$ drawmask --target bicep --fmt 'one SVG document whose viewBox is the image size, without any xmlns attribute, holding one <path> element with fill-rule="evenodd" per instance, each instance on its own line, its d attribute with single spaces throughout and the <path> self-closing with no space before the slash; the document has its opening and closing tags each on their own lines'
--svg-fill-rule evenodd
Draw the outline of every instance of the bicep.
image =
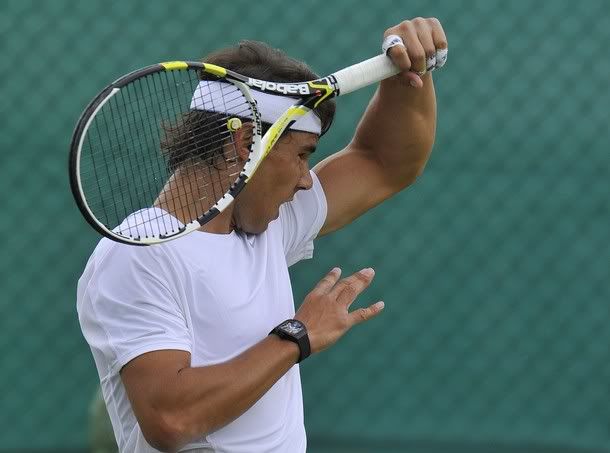
<svg viewBox="0 0 610 453">
<path fill-rule="evenodd" d="M 120 376 L 135 415 L 144 433 L 159 429 L 160 424 L 158 419 L 163 413 L 165 408 L 171 406 L 175 397 L 176 383 L 181 370 L 190 367 L 191 355 L 188 351 L 174 350 L 157 350 L 140 355 L 126 364 L 120 371 Z"/>
<path fill-rule="evenodd" d="M 358 217 L 393 195 L 400 190 L 405 187 L 404 181 L 394 181 L 388 178 L 390 173 L 384 170 L 382 163 L 371 153 L 349 144 L 345 149 L 330 156 L 316 165 L 313 170 L 317 174 L 325 193 L 328 207 L 326 220 L 318 236 L 332 232 L 350 223 Z M 414 174 L 413 180 L 418 176 Z"/>
</svg>

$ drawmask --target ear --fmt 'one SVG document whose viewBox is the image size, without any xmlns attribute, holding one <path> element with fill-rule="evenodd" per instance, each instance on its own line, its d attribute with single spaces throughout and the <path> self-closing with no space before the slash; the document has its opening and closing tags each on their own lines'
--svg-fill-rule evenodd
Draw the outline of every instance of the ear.
<svg viewBox="0 0 610 453">
<path fill-rule="evenodd" d="M 241 161 L 245 162 L 249 157 L 250 152 L 250 148 L 252 144 L 253 138 L 253 130 L 254 128 L 252 123 L 245 123 L 237 130 L 232 132 L 232 136 L 234 145 L 238 156 Z"/>
</svg>

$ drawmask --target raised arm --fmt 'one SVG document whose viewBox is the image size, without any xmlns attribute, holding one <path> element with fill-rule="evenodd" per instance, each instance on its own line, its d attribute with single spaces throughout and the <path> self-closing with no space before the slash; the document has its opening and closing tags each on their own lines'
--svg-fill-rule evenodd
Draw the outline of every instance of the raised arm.
<svg viewBox="0 0 610 453">
<path fill-rule="evenodd" d="M 430 155 L 434 141 L 436 124 L 436 103 L 432 75 L 424 71 L 439 49 L 447 49 L 447 42 L 442 26 L 436 18 L 408 20 L 386 30 L 384 36 L 397 35 L 403 39 L 404 46 L 398 45 L 390 48 L 388 54 L 396 65 L 402 70 L 400 74 L 381 82 L 362 118 L 351 141 L 346 148 L 330 156 L 315 166 L 314 170 L 319 178 L 326 194 L 328 205 L 327 219 L 319 235 L 339 229 L 381 202 L 413 183 L 422 172 Z"/>
</svg>

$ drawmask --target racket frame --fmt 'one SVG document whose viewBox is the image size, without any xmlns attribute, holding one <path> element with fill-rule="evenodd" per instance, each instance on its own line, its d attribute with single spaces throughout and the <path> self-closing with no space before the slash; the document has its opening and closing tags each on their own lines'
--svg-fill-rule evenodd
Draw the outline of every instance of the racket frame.
<svg viewBox="0 0 610 453">
<path fill-rule="evenodd" d="M 249 178 L 254 172 L 261 157 L 262 152 L 261 143 L 261 133 L 262 127 L 259 110 L 249 88 L 244 82 L 247 78 L 238 74 L 215 65 L 189 61 L 173 61 L 153 65 L 134 71 L 116 80 L 104 89 L 90 102 L 81 115 L 73 132 L 70 148 L 69 169 L 70 185 L 73 196 L 81 213 L 88 223 L 98 232 L 104 236 L 117 242 L 135 245 L 150 245 L 163 242 L 183 236 L 197 229 L 214 218 L 228 206 L 242 189 Z M 216 78 L 220 80 L 226 80 L 238 87 L 251 107 L 253 119 L 253 126 L 252 130 L 253 142 L 250 148 L 250 156 L 236 179 L 225 194 L 209 209 L 199 217 L 177 229 L 174 234 L 146 237 L 134 237 L 122 234 L 109 228 L 97 218 L 87 202 L 82 183 L 80 169 L 80 161 L 83 144 L 89 128 L 98 111 L 114 96 L 123 88 L 134 81 L 159 72 L 172 71 L 174 70 L 194 70 Z"/>
<path fill-rule="evenodd" d="M 324 101 L 356 90 L 382 80 L 400 72 L 386 55 L 381 54 L 317 80 L 293 83 L 285 82 L 271 82 L 244 76 L 224 68 L 211 64 L 189 61 L 172 61 L 149 66 L 132 72 L 118 79 L 99 93 L 85 109 L 78 121 L 72 137 L 69 166 L 70 182 L 72 193 L 82 214 L 90 225 L 102 235 L 118 242 L 137 245 L 149 245 L 164 242 L 181 237 L 201 227 L 225 210 L 244 187 L 284 132 L 288 128 L 300 117 L 308 113 Z M 250 104 L 254 116 L 253 127 L 253 143 L 251 147 L 250 156 L 239 175 L 228 191 L 211 208 L 196 219 L 186 224 L 171 235 L 160 235 L 156 237 L 132 237 L 123 235 L 110 229 L 98 220 L 88 205 L 83 190 L 80 175 L 80 159 L 82 147 L 87 130 L 98 111 L 125 86 L 132 82 L 157 72 L 195 69 L 221 81 L 226 80 L 238 87 Z M 261 138 L 261 118 L 250 89 L 295 98 L 295 104 L 287 109 L 271 126 L 265 135 Z"/>
</svg>

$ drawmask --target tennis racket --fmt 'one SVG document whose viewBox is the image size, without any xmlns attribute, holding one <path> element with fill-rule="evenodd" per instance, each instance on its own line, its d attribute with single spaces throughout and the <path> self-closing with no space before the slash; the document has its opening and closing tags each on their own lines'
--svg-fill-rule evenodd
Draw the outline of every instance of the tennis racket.
<svg viewBox="0 0 610 453">
<path fill-rule="evenodd" d="M 71 144 L 69 168 L 72 193 L 82 214 L 91 226 L 105 237 L 125 244 L 148 245 L 176 239 L 198 229 L 226 209 L 248 182 L 287 127 L 326 100 L 349 93 L 397 74 L 398 70 L 386 55 L 382 54 L 319 79 L 297 83 L 282 83 L 253 79 L 215 65 L 188 61 L 175 61 L 157 64 L 137 70 L 120 78 L 101 91 L 87 106 L 76 125 Z M 251 90 L 256 90 L 293 99 L 295 103 L 284 111 L 263 136 L 261 129 L 261 117 Z M 250 142 L 247 159 L 238 158 L 235 137 L 242 127 Z M 182 212 L 181 220 L 167 213 Z"/>
</svg>

